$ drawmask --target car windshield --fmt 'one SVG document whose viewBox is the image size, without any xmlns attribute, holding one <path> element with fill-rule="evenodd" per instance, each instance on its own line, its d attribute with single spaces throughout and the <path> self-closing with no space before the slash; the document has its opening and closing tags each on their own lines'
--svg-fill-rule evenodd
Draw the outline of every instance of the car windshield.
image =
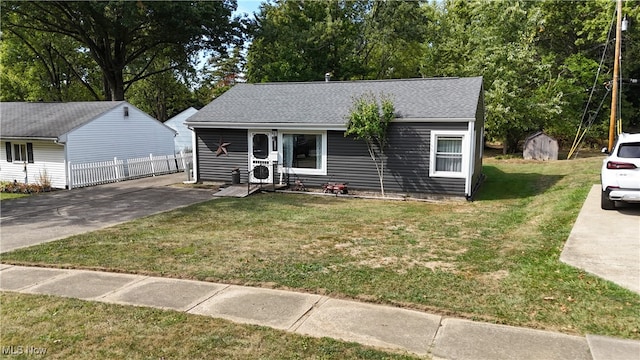
<svg viewBox="0 0 640 360">
<path fill-rule="evenodd" d="M 626 143 L 620 144 L 620 146 L 618 152 L 618 157 L 623 158 L 640 158 L 640 142 L 634 142 L 632 143 Z"/>
</svg>

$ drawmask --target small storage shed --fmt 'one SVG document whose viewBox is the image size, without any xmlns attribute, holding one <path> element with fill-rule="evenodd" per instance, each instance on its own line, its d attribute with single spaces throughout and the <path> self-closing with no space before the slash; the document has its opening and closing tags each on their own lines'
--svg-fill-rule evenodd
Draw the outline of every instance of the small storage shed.
<svg viewBox="0 0 640 360">
<path fill-rule="evenodd" d="M 523 157 L 527 160 L 558 160 L 558 152 L 559 148 L 557 140 L 553 138 L 541 131 L 526 137 L 523 148 Z"/>
<path fill-rule="evenodd" d="M 2 143 L 0 147 L 0 180 L 30 183 L 37 183 L 43 174 L 50 178 L 51 184 L 54 188 L 64 188 L 69 186 L 69 163 L 79 164 L 126 159 L 156 155 L 173 155 L 175 131 L 154 118 L 125 101 L 94 101 L 88 102 L 47 103 L 43 102 L 0 102 L 0 139 Z"/>
<path fill-rule="evenodd" d="M 300 179 L 308 186 L 319 186 L 327 182 L 348 182 L 350 189 L 379 189 L 379 179 L 365 143 L 345 136 L 348 115 L 356 98 L 368 93 L 386 95 L 392 98 L 396 110 L 395 117 L 389 127 L 384 172 L 385 190 L 409 194 L 458 196 L 472 198 L 482 178 L 482 159 L 484 120 L 485 119 L 482 77 L 359 81 L 330 81 L 326 82 L 238 84 L 190 117 L 186 122 L 195 132 L 194 177 L 199 181 L 228 181 L 233 169 L 240 169 L 240 181 L 253 183 Z"/>
</svg>

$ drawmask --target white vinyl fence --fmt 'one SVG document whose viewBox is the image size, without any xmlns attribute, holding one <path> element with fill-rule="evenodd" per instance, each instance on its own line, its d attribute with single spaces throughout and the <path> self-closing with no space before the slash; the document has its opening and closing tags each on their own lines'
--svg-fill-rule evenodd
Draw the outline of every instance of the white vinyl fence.
<svg viewBox="0 0 640 360">
<path fill-rule="evenodd" d="M 188 171 L 192 158 L 192 152 L 181 152 L 180 154 L 155 156 L 151 154 L 147 157 L 120 160 L 115 157 L 113 161 L 109 161 L 75 164 L 68 162 L 69 185 L 69 189 L 83 187 L 157 175 Z"/>
</svg>

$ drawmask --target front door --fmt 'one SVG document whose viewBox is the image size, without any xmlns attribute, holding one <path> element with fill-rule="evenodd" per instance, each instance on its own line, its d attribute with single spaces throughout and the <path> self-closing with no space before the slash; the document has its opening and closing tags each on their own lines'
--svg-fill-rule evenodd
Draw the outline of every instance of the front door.
<svg viewBox="0 0 640 360">
<path fill-rule="evenodd" d="M 256 131 L 254 132 L 249 132 L 249 174 L 250 172 L 249 180 L 253 183 L 269 183 L 273 182 L 273 156 L 274 146 L 271 131 Z"/>
</svg>

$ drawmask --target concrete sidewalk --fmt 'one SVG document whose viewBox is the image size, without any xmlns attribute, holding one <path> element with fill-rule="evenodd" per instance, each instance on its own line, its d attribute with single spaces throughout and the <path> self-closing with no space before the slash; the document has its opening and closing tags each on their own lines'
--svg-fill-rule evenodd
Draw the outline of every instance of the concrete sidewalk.
<svg viewBox="0 0 640 360">
<path fill-rule="evenodd" d="M 240 323 L 261 325 L 299 334 L 317 337 L 330 337 L 396 351 L 404 351 L 421 356 L 430 356 L 436 359 L 486 360 L 516 359 L 635 360 L 640 359 L 640 341 L 636 341 L 589 335 L 584 337 L 551 332 L 476 322 L 398 308 L 334 299 L 319 295 L 187 280 L 169 279 L 136 275 L 87 271 L 0 265 L 0 290 L 32 294 L 44 294 L 110 303 L 152 307 L 226 319 Z"/>
</svg>

